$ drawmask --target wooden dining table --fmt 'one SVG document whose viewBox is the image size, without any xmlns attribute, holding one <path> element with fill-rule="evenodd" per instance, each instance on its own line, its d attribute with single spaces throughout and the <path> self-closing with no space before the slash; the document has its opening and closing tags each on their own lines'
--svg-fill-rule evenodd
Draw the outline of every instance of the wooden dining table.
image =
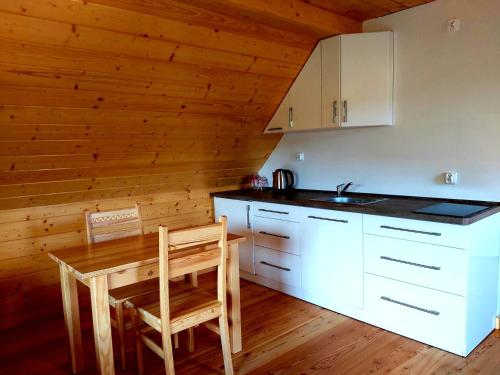
<svg viewBox="0 0 500 375">
<path fill-rule="evenodd" d="M 114 374 L 114 363 L 108 290 L 159 277 L 159 237 L 157 233 L 133 236 L 115 240 L 52 251 L 48 254 L 59 266 L 65 324 L 68 336 L 72 367 L 72 372 L 76 373 L 84 369 L 84 356 L 82 342 L 77 286 L 77 280 L 89 287 L 90 293 L 96 356 L 97 367 L 101 374 Z M 227 287 L 228 299 L 228 310 L 231 345 L 231 352 L 236 353 L 242 350 L 239 269 L 239 253 L 238 244 L 246 239 L 244 237 L 228 233 Z"/>
</svg>

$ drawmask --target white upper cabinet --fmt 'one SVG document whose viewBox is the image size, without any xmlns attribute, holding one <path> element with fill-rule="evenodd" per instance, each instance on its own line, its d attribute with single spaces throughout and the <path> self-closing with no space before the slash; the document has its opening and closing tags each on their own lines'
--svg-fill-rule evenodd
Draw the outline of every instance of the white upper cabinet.
<svg viewBox="0 0 500 375">
<path fill-rule="evenodd" d="M 285 131 L 294 131 L 314 129 L 321 127 L 321 48 L 319 43 L 314 50 L 293 84 L 288 93 L 289 101 L 289 123 Z"/>
<path fill-rule="evenodd" d="M 340 116 L 341 94 L 340 87 L 340 37 L 333 37 L 331 38 L 325 39 L 320 42 L 322 57 L 322 128 L 336 128 L 340 126 Z"/>
<path fill-rule="evenodd" d="M 266 133 L 297 131 L 306 130 L 321 128 L 321 49 L 320 44 L 318 44 L 294 82 L 264 131 Z"/>
<path fill-rule="evenodd" d="M 392 115 L 393 91 L 393 32 L 377 32 L 369 33 L 342 35 L 340 39 L 340 66 L 341 98 L 342 102 L 341 109 L 341 127 L 393 125 Z"/>
<path fill-rule="evenodd" d="M 265 134 L 270 133 L 277 133 L 285 131 L 289 125 L 289 98 L 288 93 L 280 104 L 278 108 L 271 119 L 269 123 L 264 131 Z"/>
<path fill-rule="evenodd" d="M 393 125 L 393 34 L 391 31 L 342 35 L 322 40 L 316 47 L 291 87 L 266 128 L 264 133 L 298 131 L 328 128 Z"/>
</svg>

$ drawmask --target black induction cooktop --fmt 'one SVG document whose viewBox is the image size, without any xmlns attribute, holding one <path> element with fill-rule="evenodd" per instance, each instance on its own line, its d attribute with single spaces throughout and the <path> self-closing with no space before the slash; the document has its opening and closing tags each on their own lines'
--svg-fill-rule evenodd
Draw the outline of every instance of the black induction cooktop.
<svg viewBox="0 0 500 375">
<path fill-rule="evenodd" d="M 462 218 L 467 217 L 473 215 L 490 208 L 489 206 L 477 205 L 464 204 L 452 203 L 438 203 L 414 211 L 412 212 L 418 213 L 435 215 L 446 216 L 458 217 Z"/>
</svg>

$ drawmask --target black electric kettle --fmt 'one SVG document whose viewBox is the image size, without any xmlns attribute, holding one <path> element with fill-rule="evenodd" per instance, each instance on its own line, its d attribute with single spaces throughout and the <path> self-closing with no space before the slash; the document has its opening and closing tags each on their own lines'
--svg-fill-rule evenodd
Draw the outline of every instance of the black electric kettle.
<svg viewBox="0 0 500 375">
<path fill-rule="evenodd" d="M 273 189 L 276 190 L 284 190 L 289 188 L 293 186 L 294 182 L 294 177 L 293 173 L 289 170 L 285 169 L 276 169 L 273 173 Z"/>
</svg>

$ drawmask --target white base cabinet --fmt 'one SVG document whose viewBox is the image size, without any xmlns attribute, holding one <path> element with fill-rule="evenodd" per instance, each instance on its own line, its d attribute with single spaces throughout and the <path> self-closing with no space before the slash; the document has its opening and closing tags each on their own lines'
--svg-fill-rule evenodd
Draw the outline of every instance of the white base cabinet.
<svg viewBox="0 0 500 375">
<path fill-rule="evenodd" d="M 362 214 L 310 208 L 303 208 L 301 218 L 302 287 L 309 296 L 312 302 L 325 307 L 336 310 L 340 309 L 344 306 L 353 306 L 361 309 L 363 305 L 363 259 L 362 236 Z"/>
<path fill-rule="evenodd" d="M 217 218 L 223 215 L 227 216 L 228 220 L 228 232 L 246 237 L 246 241 L 239 244 L 239 254 L 240 270 L 250 274 L 255 274 L 254 263 L 254 257 L 252 223 L 252 202 L 228 199 L 223 199 L 215 197 L 214 199 L 215 217 Z"/>
<path fill-rule="evenodd" d="M 465 297 L 426 288 L 366 273 L 365 278 L 366 291 L 365 296 L 365 307 L 371 323 L 385 329 L 446 350 L 458 354 L 465 354 L 466 331 L 464 322 L 466 321 L 466 301 Z"/>
<path fill-rule="evenodd" d="M 215 198 L 216 215 L 227 214 L 229 231 L 247 236 L 246 246 L 242 247 L 240 253 L 241 277 L 357 319 L 462 356 L 469 354 L 494 328 L 497 304 L 500 237 L 498 228 L 500 213 L 465 226 L 288 205 Z"/>
</svg>

